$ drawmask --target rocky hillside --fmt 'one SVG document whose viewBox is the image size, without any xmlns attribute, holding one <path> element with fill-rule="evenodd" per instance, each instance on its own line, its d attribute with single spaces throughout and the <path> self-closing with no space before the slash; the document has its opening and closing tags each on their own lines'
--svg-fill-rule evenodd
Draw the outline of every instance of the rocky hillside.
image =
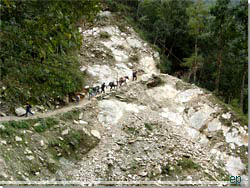
<svg viewBox="0 0 250 188">
<path fill-rule="evenodd" d="M 64 114 L 58 114 L 46 119 L 37 119 L 18 122 L 3 122 L 1 126 L 0 149 L 0 178 L 5 180 L 9 179 L 14 180 L 39 180 L 50 179 L 91 181 L 96 180 L 146 181 L 151 180 L 173 181 L 177 180 L 228 181 L 230 176 L 241 176 L 243 182 L 247 184 L 248 160 L 248 129 L 247 125 L 242 124 L 235 114 L 209 92 L 169 75 L 161 74 L 156 67 L 159 60 L 159 54 L 149 44 L 142 40 L 136 32 L 117 16 L 106 11 L 100 13 L 91 27 L 87 30 L 79 28 L 83 36 L 83 45 L 78 58 L 82 63 L 81 70 L 86 73 L 88 79 L 86 84 L 93 85 L 114 81 L 123 76 L 130 76 L 128 83 L 117 89 L 98 96 L 86 104 Z M 132 82 L 131 78 L 133 69 L 139 71 L 138 80 Z M 14 155 L 17 151 L 19 155 Z"/>
</svg>

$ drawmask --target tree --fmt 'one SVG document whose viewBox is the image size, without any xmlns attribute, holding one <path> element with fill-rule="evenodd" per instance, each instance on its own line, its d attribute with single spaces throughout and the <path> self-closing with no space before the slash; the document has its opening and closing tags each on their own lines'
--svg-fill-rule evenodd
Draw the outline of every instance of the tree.
<svg viewBox="0 0 250 188">
<path fill-rule="evenodd" d="M 193 80 L 195 83 L 196 81 L 196 74 L 198 70 L 198 69 L 202 67 L 203 59 L 201 55 L 198 58 L 198 38 L 203 31 L 203 30 L 205 26 L 205 19 L 208 13 L 208 11 L 204 5 L 203 1 L 201 0 L 199 0 L 195 2 L 194 5 L 187 8 L 187 14 L 189 17 L 188 25 L 189 29 L 189 33 L 193 36 L 194 36 L 195 40 L 194 53 L 190 58 L 186 58 L 185 61 L 186 61 L 183 65 L 188 67 L 192 69 L 191 70 L 189 74 L 188 79 L 190 82 L 190 78 L 192 74 L 194 75 Z"/>
<path fill-rule="evenodd" d="M 222 58 L 223 52 L 225 48 L 227 41 L 229 38 L 227 34 L 228 34 L 228 26 L 231 19 L 231 16 L 229 10 L 229 6 L 230 0 L 219 0 L 218 2 L 217 0 L 215 6 L 211 9 L 211 13 L 215 18 L 213 23 L 214 35 L 214 39 L 216 40 L 218 53 L 217 54 L 217 66 L 215 84 L 215 92 L 218 93 L 219 91 L 220 78 L 221 74 L 222 62 Z"/>
<path fill-rule="evenodd" d="M 238 36 L 242 39 L 238 41 L 240 42 L 240 48 L 243 49 L 243 53 L 241 53 L 242 61 L 243 59 L 242 68 L 242 77 L 240 93 L 240 107 L 242 110 L 243 112 L 244 93 L 245 85 L 245 81 L 248 69 L 248 63 L 247 53 L 248 48 L 247 44 L 248 34 L 248 16 L 247 12 L 248 8 L 248 2 L 245 0 L 241 0 L 240 3 L 232 10 L 235 12 L 236 16 L 234 17 L 236 22 L 239 24 L 237 24 L 238 32 Z"/>
</svg>

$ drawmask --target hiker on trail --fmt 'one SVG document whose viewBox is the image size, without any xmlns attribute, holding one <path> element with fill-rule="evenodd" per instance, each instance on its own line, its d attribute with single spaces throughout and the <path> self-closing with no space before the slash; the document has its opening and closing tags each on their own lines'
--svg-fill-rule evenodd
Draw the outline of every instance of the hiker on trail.
<svg viewBox="0 0 250 188">
<path fill-rule="evenodd" d="M 100 91 L 100 86 L 98 84 L 95 88 L 96 93 L 97 95 Z"/>
<path fill-rule="evenodd" d="M 27 102 L 26 108 L 26 112 L 25 116 L 28 117 L 28 113 L 30 113 L 32 115 L 34 114 L 31 112 L 31 108 L 32 108 L 30 104 L 28 103 Z"/>
<path fill-rule="evenodd" d="M 119 79 L 119 83 L 120 87 L 123 83 L 127 84 L 126 83 L 127 78 L 129 80 L 128 76 L 124 76 L 126 77 L 122 77 Z"/>
<path fill-rule="evenodd" d="M 99 86 L 95 86 L 94 88 L 93 86 L 93 95 L 96 96 L 97 95 L 99 90 Z"/>
<path fill-rule="evenodd" d="M 78 93 L 76 97 L 76 102 L 79 103 L 80 99 L 80 95 Z"/>
<path fill-rule="evenodd" d="M 104 82 L 101 86 L 101 93 L 105 93 L 105 84 Z"/>
<path fill-rule="evenodd" d="M 89 95 L 88 99 L 90 100 L 90 99 L 93 95 L 93 88 L 89 88 L 88 95 Z"/>
<path fill-rule="evenodd" d="M 109 82 L 110 90 L 112 90 L 112 89 L 117 87 L 117 84 L 116 86 L 114 82 Z"/>
<path fill-rule="evenodd" d="M 133 81 L 137 80 L 137 71 L 133 71 L 132 75 L 132 79 Z"/>
</svg>

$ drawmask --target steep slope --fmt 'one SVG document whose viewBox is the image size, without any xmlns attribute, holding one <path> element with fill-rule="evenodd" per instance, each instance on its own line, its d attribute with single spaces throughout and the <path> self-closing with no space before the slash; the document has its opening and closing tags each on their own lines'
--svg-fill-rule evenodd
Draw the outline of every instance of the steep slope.
<svg viewBox="0 0 250 188">
<path fill-rule="evenodd" d="M 230 175 L 247 175 L 247 156 L 248 140 L 247 125 L 242 125 L 231 111 L 226 106 L 219 104 L 217 99 L 210 93 L 193 85 L 188 84 L 172 76 L 160 74 L 156 67 L 159 60 L 159 55 L 129 27 L 124 27 L 118 17 L 107 12 L 103 12 L 93 28 L 83 31 L 84 40 L 82 62 L 89 62 L 85 69 L 91 78 L 90 84 L 106 82 L 112 81 L 122 76 L 131 76 L 134 69 L 142 70 L 138 83 L 130 83 L 108 98 L 98 100 L 98 119 L 105 128 L 102 136 L 101 143 L 77 164 L 79 168 L 71 173 L 77 176 L 79 180 L 95 180 L 99 178 L 106 180 L 171 180 L 175 179 L 180 180 L 187 178 L 194 180 L 213 180 L 220 181 L 228 179 Z M 246 181 L 247 177 L 243 176 L 242 180 Z"/>
<path fill-rule="evenodd" d="M 152 49 L 149 44 L 142 40 L 139 36 L 131 27 L 127 27 L 123 20 L 109 12 L 101 12 L 96 19 L 95 24 L 84 31 L 81 27 L 83 38 L 83 44 L 79 57 L 82 64 L 81 70 L 87 74 L 87 85 L 95 85 L 114 81 L 123 76 L 130 76 L 130 81 L 117 89 L 96 97 L 87 103 L 83 102 L 78 108 L 65 114 L 50 113 L 58 122 L 53 126 L 41 132 L 36 131 L 37 122 L 30 122 L 31 126 L 25 134 L 22 130 L 16 132 L 22 141 L 13 135 L 13 139 L 1 136 L 1 154 L 0 167 L 3 172 L 0 177 L 13 180 L 17 178 L 41 180 L 45 179 L 76 180 L 88 181 L 97 180 L 122 180 L 126 181 L 159 180 L 169 181 L 178 180 L 228 181 L 230 175 L 241 176 L 243 182 L 247 184 L 248 158 L 248 127 L 240 122 L 232 111 L 222 104 L 209 92 L 169 75 L 162 74 L 157 70 L 156 66 L 159 61 L 159 53 Z M 27 158 L 40 168 L 32 171 L 28 171 L 33 167 L 26 164 L 17 169 L 9 164 L 26 159 L 21 156 L 36 156 Z M 9 155 L 7 148 L 13 153 L 18 147 L 30 149 L 39 148 L 32 153 L 19 151 L 20 158 L 12 158 L 6 159 Z M 137 82 L 131 80 L 132 70 L 139 70 Z M 71 141 L 74 132 L 79 132 L 79 138 L 72 145 Z M 40 158 L 44 159 L 45 163 L 33 161 Z M 13 169 L 20 174 L 20 178 L 14 174 Z M 6 124 L 0 128 L 2 134 Z M 47 162 L 50 158 L 54 158 L 52 162 Z M 46 141 L 42 144 L 40 143 L 42 139 Z M 51 170 L 45 170 L 52 165 Z M 70 147 L 70 153 L 66 152 Z"/>
</svg>

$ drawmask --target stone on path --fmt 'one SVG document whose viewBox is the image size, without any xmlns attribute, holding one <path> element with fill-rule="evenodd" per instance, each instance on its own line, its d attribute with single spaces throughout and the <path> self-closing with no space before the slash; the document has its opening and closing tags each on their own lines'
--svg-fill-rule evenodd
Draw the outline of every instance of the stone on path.
<svg viewBox="0 0 250 188">
<path fill-rule="evenodd" d="M 15 112 L 17 116 L 21 116 L 25 114 L 26 112 L 26 110 L 24 108 L 20 107 L 18 108 L 17 109 L 16 107 Z"/>
</svg>

